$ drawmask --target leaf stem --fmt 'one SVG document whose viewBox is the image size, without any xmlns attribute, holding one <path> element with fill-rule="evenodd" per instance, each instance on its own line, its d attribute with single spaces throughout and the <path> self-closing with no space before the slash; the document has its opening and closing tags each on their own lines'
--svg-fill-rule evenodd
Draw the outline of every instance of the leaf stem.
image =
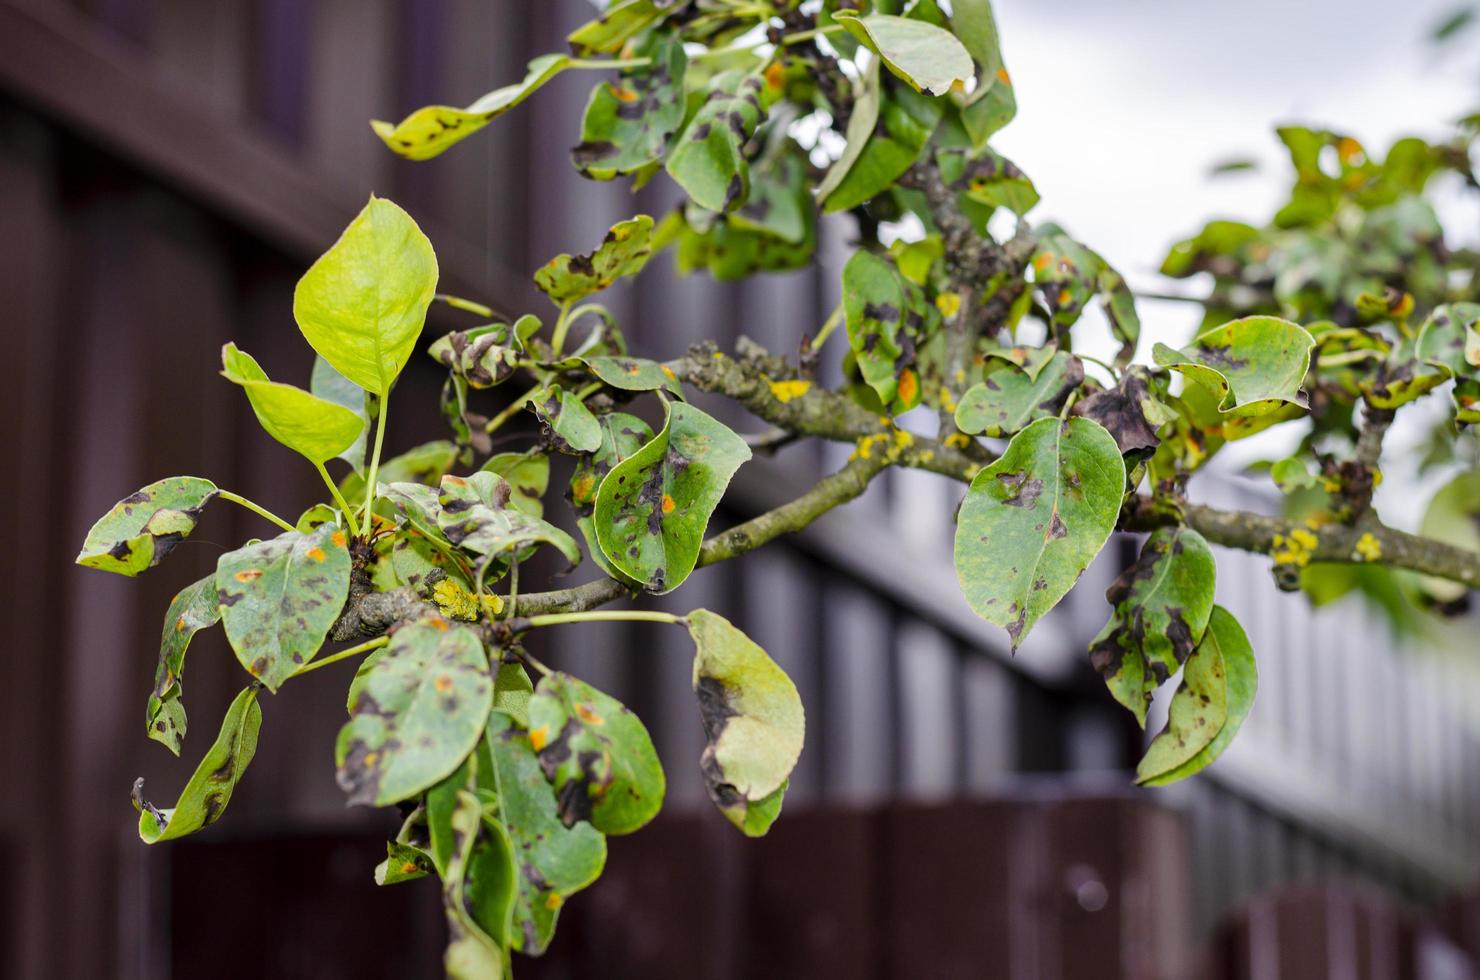
<svg viewBox="0 0 1480 980">
<path fill-rule="evenodd" d="M 622 59 L 574 59 L 567 62 L 566 69 L 605 70 L 648 67 L 654 63 L 650 56 Z M 743 51 L 751 51 L 771 43 L 765 41 L 757 43 L 736 44 L 700 52 L 690 56 L 688 60 L 692 62 L 721 58 Z M 806 30 L 787 35 L 780 42 L 781 46 L 800 44 L 818 37 L 840 32 L 846 29 L 840 24 L 833 24 L 825 27 Z"/>
<path fill-rule="evenodd" d="M 844 319 L 844 309 L 840 302 L 830 314 L 820 329 L 817 335 L 810 341 L 809 350 L 813 352 L 820 350 L 822 346 Z"/>
<path fill-rule="evenodd" d="M 366 485 L 366 494 L 363 511 L 368 530 L 370 521 L 369 517 L 377 488 L 378 466 L 382 452 L 388 408 L 389 389 L 381 395 L 377 422 L 376 435 Z M 354 529 L 352 521 L 351 528 L 354 533 L 359 534 Z"/>
<path fill-rule="evenodd" d="M 353 510 L 344 499 L 335 483 L 322 462 L 315 462 L 316 468 L 330 492 L 333 499 L 346 517 L 352 535 L 358 537 L 359 530 Z"/>
<path fill-rule="evenodd" d="M 288 531 L 297 530 L 294 526 L 265 508 L 246 498 L 226 490 L 218 490 L 218 494 L 221 498 L 235 503 L 257 514 L 267 520 Z"/>
<path fill-rule="evenodd" d="M 317 660 L 312 661 L 299 668 L 290 677 L 297 677 L 325 666 L 387 645 L 391 637 L 383 635 Z"/>
<path fill-rule="evenodd" d="M 604 621 L 640 621 L 676 624 L 683 622 L 683 617 L 658 611 L 621 610 L 617 611 L 600 611 L 557 613 L 533 616 L 523 621 L 525 626 L 532 628 L 572 623 Z"/>
<path fill-rule="evenodd" d="M 485 432 L 490 434 L 496 431 L 504 425 L 541 391 L 547 386 L 543 383 L 539 383 L 517 398 L 498 414 L 491 419 L 485 427 Z"/>
<path fill-rule="evenodd" d="M 1109 363 L 1092 356 L 1082 353 L 1076 352 L 1072 355 L 1096 365 L 1107 371 L 1111 377 L 1119 381 L 1122 373 Z"/>
<path fill-rule="evenodd" d="M 572 320 L 570 315 L 573 301 L 567 300 L 561 307 L 560 312 L 554 327 L 551 340 L 551 348 L 554 355 L 558 356 L 562 353 L 564 342 Z"/>
</svg>

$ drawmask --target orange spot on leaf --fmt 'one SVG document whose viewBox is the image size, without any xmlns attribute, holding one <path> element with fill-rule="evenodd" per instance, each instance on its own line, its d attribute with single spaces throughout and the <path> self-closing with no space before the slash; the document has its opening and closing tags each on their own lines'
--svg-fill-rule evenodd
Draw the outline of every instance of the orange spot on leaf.
<svg viewBox="0 0 1480 980">
<path fill-rule="evenodd" d="M 253 581 L 258 578 L 264 573 L 259 569 L 250 569 L 237 572 L 234 576 L 235 580 L 242 583 L 247 583 Z"/>
</svg>

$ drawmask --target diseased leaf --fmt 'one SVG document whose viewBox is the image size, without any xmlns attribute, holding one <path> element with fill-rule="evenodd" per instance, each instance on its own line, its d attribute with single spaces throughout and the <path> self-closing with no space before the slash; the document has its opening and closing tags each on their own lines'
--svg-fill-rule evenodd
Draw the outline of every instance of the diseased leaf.
<svg viewBox="0 0 1480 980">
<path fill-rule="evenodd" d="M 252 543 L 220 557 L 215 577 L 226 635 L 242 666 L 274 692 L 300 667 L 312 660 L 343 608 L 348 590 L 351 563 L 346 532 L 325 524 L 312 533 L 287 532 L 272 539 Z"/>
<path fill-rule="evenodd" d="M 394 153 L 412 160 L 426 160 L 438 155 L 456 143 L 478 131 L 494 119 L 518 105 L 570 64 L 571 59 L 565 55 L 547 54 L 530 60 L 524 80 L 487 93 L 464 109 L 440 105 L 427 106 L 415 111 L 394 125 L 382 120 L 372 120 L 370 126 L 375 133 Z"/>
<path fill-rule="evenodd" d="M 577 455 L 592 452 L 599 448 L 601 437 L 600 426 L 595 415 L 585 405 L 575 392 L 563 390 L 559 385 L 550 385 L 540 394 L 531 399 L 529 407 L 540 421 L 543 435 L 542 445 L 547 445 L 564 454 Z"/>
<path fill-rule="evenodd" d="M 937 153 L 942 177 L 949 188 L 964 194 L 972 201 L 994 208 L 1003 207 L 1019 215 L 1024 215 L 1038 203 L 1040 197 L 1030 179 L 1010 160 L 985 147 L 974 152 L 942 150 Z"/>
<path fill-rule="evenodd" d="M 1031 379 L 1036 381 L 1038 375 L 1052 360 L 1058 349 L 1056 343 L 1051 342 L 1042 347 L 1030 347 L 1018 345 L 986 350 L 983 354 L 985 361 L 1001 360 L 1021 368 Z"/>
<path fill-rule="evenodd" d="M 738 70 L 727 70 L 710 80 L 705 100 L 668 154 L 666 170 L 696 204 L 715 212 L 731 211 L 745 202 L 749 192 L 749 167 L 743 151 L 762 116 L 759 98 L 763 82 L 759 76 Z"/>
<path fill-rule="evenodd" d="M 833 19 L 878 56 L 884 65 L 918 91 L 922 90 L 932 95 L 941 95 L 951 90 L 953 84 L 969 82 L 974 76 L 973 58 L 958 39 L 948 31 L 919 19 L 877 14 L 860 17 L 854 10 L 837 10 Z"/>
<path fill-rule="evenodd" d="M 939 122 L 943 110 L 939 102 L 904 86 L 880 81 L 876 64 L 865 76 L 863 91 L 855 103 L 854 112 L 864 115 L 849 118 L 847 150 L 818 189 L 818 198 L 827 214 L 850 209 L 877 196 L 890 187 L 919 157 Z M 863 124 L 871 113 L 876 121 L 865 129 Z M 851 156 L 851 164 L 840 170 Z"/>
<path fill-rule="evenodd" d="M 465 882 L 465 903 L 475 923 L 504 950 L 506 973 L 508 969 L 508 951 L 513 947 L 513 920 L 519 888 L 519 869 L 512 838 L 502 822 L 487 815 L 485 810 L 482 827 L 469 862 Z"/>
<path fill-rule="evenodd" d="M 653 42 L 634 54 L 652 57 L 652 65 L 624 71 L 616 81 L 600 81 L 592 90 L 582 122 L 581 142 L 571 149 L 572 162 L 583 176 L 605 181 L 662 161 L 666 145 L 683 123 L 685 112 L 684 81 L 687 58 L 679 37 L 654 35 Z"/>
<path fill-rule="evenodd" d="M 963 394 L 955 412 L 956 425 L 963 432 L 998 437 L 1015 433 L 1036 419 L 1056 416 L 1070 394 L 1084 382 L 1083 363 L 1071 354 L 1059 350 L 1033 380 L 1025 371 L 1010 365 L 986 375 L 985 380 L 973 386 Z"/>
<path fill-rule="evenodd" d="M 1223 413 L 1239 417 L 1264 416 L 1281 410 L 1286 404 L 1307 405 L 1301 387 L 1307 372 L 1314 338 L 1300 326 L 1273 316 L 1252 316 L 1230 322 L 1200 335 L 1191 346 L 1178 351 L 1158 343 L 1152 351 L 1156 364 L 1174 368 L 1218 398 L 1218 408 Z"/>
<path fill-rule="evenodd" d="M 132 794 L 134 805 L 139 813 L 139 835 L 146 845 L 187 836 L 215 822 L 224 812 L 238 782 L 255 753 L 261 722 L 261 710 L 257 700 L 257 686 L 253 685 L 242 691 L 228 708 L 216 741 L 207 752 L 186 785 L 174 807 L 161 809 L 143 799 L 143 777 L 135 781 Z"/>
<path fill-rule="evenodd" d="M 418 879 L 435 871 L 427 854 L 419 848 L 396 842 L 387 842 L 387 857 L 376 868 L 373 876 L 376 884 L 384 886 Z"/>
<path fill-rule="evenodd" d="M 922 390 L 915 351 L 940 326 L 940 314 L 925 298 L 922 289 L 904 278 L 891 262 L 868 251 L 855 252 L 843 271 L 843 304 L 848 338 L 862 376 L 893 414 L 902 414 L 921 401 Z"/>
<path fill-rule="evenodd" d="M 572 565 L 579 563 L 581 554 L 574 540 L 564 531 L 517 508 L 513 503 L 514 489 L 507 481 L 491 472 L 482 471 L 465 478 L 448 475 L 442 479 L 436 519 L 438 528 L 445 539 L 464 551 L 484 556 L 490 560 L 509 557 L 528 545 L 547 544 L 558 549 Z"/>
<path fill-rule="evenodd" d="M 685 619 L 697 649 L 692 678 L 707 742 L 699 764 L 710 796 L 724 816 L 749 836 L 763 835 L 780 810 L 781 796 L 802 750 L 805 730 L 804 708 L 793 683 L 760 647 L 727 620 L 705 609 L 691 611 Z"/>
<path fill-rule="evenodd" d="M 414 796 L 450 775 L 474 748 L 491 705 L 493 685 L 482 646 L 474 630 L 435 618 L 402 627 L 366 674 L 352 708 L 352 719 L 341 729 L 336 746 L 337 780 L 351 804 L 388 805 Z"/>
<path fill-rule="evenodd" d="M 560 907 L 571 895 L 594 882 L 604 867 L 606 856 L 605 837 L 584 820 L 566 828 L 559 816 L 556 794 L 542 770 L 527 733 L 514 726 L 511 719 L 499 711 L 489 714 L 487 736 L 499 786 L 499 820 L 508 831 L 519 867 L 518 888 L 513 917 L 512 948 L 532 957 L 543 953 L 553 936 Z"/>
<path fill-rule="evenodd" d="M 1257 669 L 1254 655 L 1246 635 L 1234 617 L 1220 606 L 1214 606 L 1202 646 L 1215 644 L 1221 656 L 1226 683 L 1225 721 L 1214 738 L 1194 755 L 1176 767 L 1143 775 L 1138 766 L 1138 781 L 1141 785 L 1161 786 L 1182 780 L 1204 769 L 1218 758 L 1231 743 L 1252 708 L 1257 689 Z M 1159 767 L 1160 763 L 1143 761 L 1142 766 L 1148 770 Z"/>
<path fill-rule="evenodd" d="M 1170 418 L 1170 409 L 1156 401 L 1151 392 L 1146 370 L 1133 366 L 1126 371 L 1115 387 L 1098 392 L 1074 406 L 1074 413 L 1098 422 L 1114 437 L 1122 455 L 1133 461 L 1139 461 L 1150 457 L 1161 443 L 1156 430 Z"/>
<path fill-rule="evenodd" d="M 598 18 L 586 23 L 568 35 L 567 40 L 573 50 L 583 57 L 595 54 L 608 54 L 618 52 L 630 38 L 634 37 L 678 6 L 678 0 L 619 0 L 609 5 Z"/>
<path fill-rule="evenodd" d="M 448 334 L 434 342 L 428 350 L 429 354 L 474 389 L 484 389 L 498 385 L 513 375 L 526 351 L 526 340 L 541 328 L 541 321 L 533 315 L 524 315 L 513 324 L 497 323 Z"/>
<path fill-rule="evenodd" d="M 556 791 L 561 821 L 568 827 L 584 819 L 604 834 L 629 834 L 649 822 L 660 810 L 666 786 L 663 770 L 644 724 L 632 712 L 614 698 L 569 675 L 557 672 L 542 678 L 528 707 L 530 739 L 545 773 Z"/>
<path fill-rule="evenodd" d="M 217 495 L 218 489 L 211 481 L 195 477 L 174 477 L 155 482 L 122 499 L 92 526 L 75 561 L 79 565 L 133 577 L 163 560 L 177 544 L 192 532 L 206 504 Z"/>
<path fill-rule="evenodd" d="M 238 349 L 234 343 L 228 343 L 222 350 L 223 376 L 244 389 L 255 414 L 263 429 L 276 440 L 318 464 L 345 454 L 358 440 L 363 444 L 366 416 L 290 385 L 270 381 L 255 359 Z"/>
<path fill-rule="evenodd" d="M 667 237 L 676 240 L 675 263 L 681 276 L 705 268 L 717 281 L 735 281 L 762 271 L 786 271 L 809 266 L 816 249 L 816 217 L 804 153 L 793 140 L 784 140 L 776 152 L 769 152 L 751 167 L 751 191 L 744 205 L 727 215 L 717 215 L 691 203 L 665 220 Z"/>
<path fill-rule="evenodd" d="M 476 790 L 476 777 L 478 769 L 476 748 L 457 768 L 426 791 L 423 804 L 428 842 L 428 848 L 435 870 L 446 879 L 457 846 L 453 824 L 454 813 L 461 792 Z"/>
<path fill-rule="evenodd" d="M 519 663 L 507 662 L 500 665 L 495 680 L 495 691 L 493 701 L 493 710 L 506 714 L 520 727 L 527 730 L 529 726 L 529 706 L 534 689 L 524 668 Z"/>
<path fill-rule="evenodd" d="M 505 951 L 478 925 L 470 911 L 466 893 L 466 879 L 479 832 L 482 827 L 482 807 L 477 797 L 466 790 L 458 789 L 450 817 L 453 844 L 443 876 L 443 903 L 448 926 L 449 942 L 444 954 L 444 968 L 450 980 L 499 980 L 507 975 Z"/>
<path fill-rule="evenodd" d="M 1160 528 L 1147 538 L 1136 562 L 1124 570 L 1105 594 L 1113 608 L 1110 620 L 1090 644 L 1091 663 L 1104 677 L 1113 697 L 1134 714 L 1144 728 L 1146 712 L 1155 690 L 1181 667 L 1203 636 L 1213 606 L 1215 567 L 1212 554 L 1205 540 L 1194 530 L 1180 526 Z"/>
<path fill-rule="evenodd" d="M 669 405 L 666 427 L 638 451 L 612 468 L 600 484 L 594 505 L 593 519 L 598 542 L 609 561 L 619 570 L 654 593 L 665 593 L 678 587 L 695 567 L 709 517 L 717 506 L 732 475 L 752 454 L 742 439 L 724 425 L 693 406 L 680 402 Z"/>
<path fill-rule="evenodd" d="M 1123 459 L 1113 437 L 1095 422 L 1083 418 L 1051 419 L 1039 419 L 1017 434 L 997 461 L 979 472 L 970 485 L 959 514 L 954 553 L 961 588 L 973 610 L 988 621 L 1006 628 L 1016 650 L 1036 622 L 1068 592 L 1110 536 L 1119 512 L 1126 479 Z"/>
<path fill-rule="evenodd" d="M 606 476 L 614 466 L 636 453 L 654 437 L 652 431 L 645 421 L 629 414 L 613 412 L 599 417 L 603 441 L 596 452 L 579 458 L 572 475 L 567 495 L 577 518 L 577 525 L 587 543 L 589 556 L 607 575 L 625 582 L 632 582 L 631 578 L 616 568 L 603 552 L 595 531 L 594 514 L 597 492 Z"/>
<path fill-rule="evenodd" d="M 543 518 L 543 497 L 549 484 L 550 461 L 547 455 L 531 455 L 527 453 L 503 453 L 492 456 L 481 469 L 506 479 L 512 490 L 509 506 L 531 517 Z"/>
<path fill-rule="evenodd" d="M 639 358 L 602 356 L 584 359 L 588 368 L 607 385 L 624 390 L 643 391 L 662 389 L 678 397 L 683 397 L 683 390 L 673 370 L 665 365 L 654 361 Z"/>
<path fill-rule="evenodd" d="M 998 31 L 989 0 L 953 0 L 952 28 L 977 64 L 977 85 L 966 98 L 961 113 L 962 123 L 975 149 L 983 148 L 991 136 L 1013 119 L 1016 113 L 1016 103 L 1011 81 L 1002 58 Z"/>
<path fill-rule="evenodd" d="M 374 196 L 329 250 L 300 279 L 294 293 L 294 316 L 307 342 L 343 376 L 373 394 L 384 396 L 411 356 L 436 289 L 438 266 L 431 244 L 408 214 L 391 202 Z"/>
<path fill-rule="evenodd" d="M 584 255 L 560 254 L 535 273 L 534 282 L 557 304 L 566 304 L 607 288 L 617 279 L 635 275 L 643 268 L 652 252 L 651 238 L 653 219 L 647 215 L 639 215 L 611 227 L 600 246 L 594 252 Z"/>
<path fill-rule="evenodd" d="M 379 415 L 379 398 L 371 395 L 342 375 L 327 361 L 321 356 L 316 355 L 310 382 L 310 394 L 326 401 L 343 406 L 361 418 L 362 426 L 359 436 L 339 456 L 358 474 L 366 464 L 367 440 L 370 425 Z"/>
<path fill-rule="evenodd" d="M 380 463 L 377 476 L 378 482 L 385 484 L 406 482 L 434 486 L 449 473 L 458 460 L 459 450 L 457 445 L 447 440 L 435 440 L 416 447 Z M 363 477 L 357 473 L 351 473 L 340 484 L 341 495 L 349 502 L 364 500 L 366 490 Z"/>
<path fill-rule="evenodd" d="M 174 755 L 179 756 L 187 725 L 186 713 L 181 699 L 184 658 L 189 644 L 195 633 L 218 622 L 221 616 L 213 574 L 199 580 L 176 594 L 166 614 L 155 681 L 146 708 L 146 728 L 149 737 L 165 745 Z"/>
</svg>

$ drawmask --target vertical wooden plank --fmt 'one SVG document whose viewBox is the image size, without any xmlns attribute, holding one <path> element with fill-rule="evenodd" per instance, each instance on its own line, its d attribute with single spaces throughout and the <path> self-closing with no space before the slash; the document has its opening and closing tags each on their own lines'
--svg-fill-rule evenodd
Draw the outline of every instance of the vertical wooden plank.
<svg viewBox="0 0 1480 980">
<path fill-rule="evenodd" d="M 956 743 L 955 701 L 951 696 L 956 654 L 948 639 L 927 624 L 911 620 L 902 624 L 898 631 L 893 655 L 900 660 L 902 727 L 897 739 L 901 744 L 902 763 L 901 784 L 904 798 L 918 800 L 942 800 L 954 794 L 957 757 L 961 747 Z"/>
<path fill-rule="evenodd" d="M 313 19 L 312 61 L 308 81 L 304 153 L 309 165 L 363 196 L 371 192 L 392 193 L 387 179 L 394 156 L 370 130 L 369 119 L 398 119 L 401 108 L 394 99 L 397 36 L 395 26 L 396 4 L 391 0 L 318 0 Z"/>
<path fill-rule="evenodd" d="M 898 735 L 889 725 L 887 688 L 890 682 L 889 624 L 887 616 L 863 590 L 841 585 L 826 588 L 822 614 L 826 625 L 824 631 L 827 687 L 823 695 L 828 729 L 822 733 L 830 765 L 823 779 L 830 799 L 855 805 L 878 801 L 886 795 L 890 776 L 888 766 L 891 743 Z"/>
<path fill-rule="evenodd" d="M 207 104 L 223 119 L 237 119 L 244 115 L 248 93 L 248 48 L 243 42 L 250 28 L 249 0 L 153 0 L 155 24 L 152 44 L 157 65 L 194 99 Z"/>
</svg>

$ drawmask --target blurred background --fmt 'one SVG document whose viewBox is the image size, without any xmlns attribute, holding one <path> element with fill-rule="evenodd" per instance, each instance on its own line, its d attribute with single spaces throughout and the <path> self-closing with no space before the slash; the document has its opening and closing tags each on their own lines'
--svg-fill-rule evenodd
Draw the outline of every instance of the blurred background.
<svg viewBox="0 0 1480 980">
<path fill-rule="evenodd" d="M 268 700 L 259 754 L 223 822 L 192 840 L 148 849 L 138 841 L 127 791 L 139 774 L 163 797 L 183 783 L 201 743 L 177 761 L 144 737 L 141 720 L 168 598 L 259 527 L 246 512 L 217 507 L 165 568 L 134 582 L 75 569 L 70 559 L 90 522 L 127 491 L 169 474 L 200 474 L 286 514 L 319 499 L 314 472 L 259 431 L 241 394 L 216 375 L 221 344 L 237 340 L 275 377 L 305 385 L 312 358 L 291 321 L 292 284 L 374 190 L 408 208 L 434 241 L 447 290 L 512 313 L 547 311 L 527 275 L 554 253 L 590 248 L 611 222 L 676 202 L 661 181 L 639 194 L 581 179 L 567 162 L 592 78 L 564 76 L 447 156 L 419 165 L 391 156 L 366 125 L 430 103 L 462 104 L 510 80 L 592 13 L 585 0 L 0 0 L 0 276 L 7 560 L 0 584 L 8 640 L 0 678 L 0 854 L 0 977 L 417 977 L 438 975 L 444 926 L 434 885 L 376 889 L 370 877 L 396 816 L 344 807 L 331 759 L 347 677 L 326 670 Z M 1220 551 L 1218 596 L 1246 625 L 1260 662 L 1260 699 L 1234 748 L 1210 770 L 1172 791 L 1133 792 L 1130 776 L 1145 739 L 1089 667 L 1085 644 L 1109 615 L 1102 591 L 1138 546 L 1117 537 L 1074 593 L 1012 658 L 1003 635 L 972 615 L 958 592 L 949 549 L 959 487 L 921 473 L 898 473 L 795 538 L 696 575 L 667 605 L 722 611 L 766 647 L 796 680 L 808 709 L 808 744 L 774 832 L 745 842 L 708 805 L 696 765 L 702 742 L 684 635 L 643 624 L 550 630 L 540 655 L 613 693 L 647 720 L 670 776 L 670 804 L 652 829 L 613 841 L 607 876 L 568 905 L 548 959 L 515 964 L 525 977 L 1470 977 L 1480 962 L 1480 687 L 1474 613 L 1425 632 L 1401 629 L 1354 596 L 1319 610 L 1274 589 L 1266 560 Z M 1058 220 L 1148 292 L 1197 292 L 1156 275 L 1167 247 L 1214 215 L 1264 222 L 1290 184 L 1274 123 L 1328 125 L 1380 146 L 1405 133 L 1442 137 L 1480 92 L 1474 58 L 1427 40 L 1453 6 L 1445 0 L 1210 3 L 1000 0 L 997 11 L 1021 111 L 996 143 L 1033 177 L 1044 199 L 1033 220 Z M 741 333 L 785 354 L 834 307 L 850 225 L 825 222 L 816 269 L 734 285 L 674 276 L 667 256 L 609 299 L 637 353 L 668 358 L 704 336 L 729 346 Z M 791 497 L 844 458 L 848 447 L 800 445 L 742 468 L 716 524 L 729 524 Z M 404 375 L 387 445 L 400 449 L 444 435 L 436 407 L 441 370 L 425 357 Z M 241 678 L 219 630 L 194 641 L 188 691 L 197 718 L 218 718 Z M 1273 510 L 1274 489 L 1237 468 L 1253 449 L 1195 482 L 1198 497 Z M 1444 474 L 1395 473 L 1377 500 L 1385 520 L 1411 529 Z M 1143 300 L 1144 344 L 1185 340 L 1201 317 L 1196 304 Z M 1451 246 L 1480 240 L 1480 210 L 1436 187 Z M 1211 181 L 1209 167 L 1236 156 L 1260 168 Z M 1394 453 L 1417 444 L 1419 425 L 1391 438 Z M 426 339 L 459 325 L 440 312 Z"/>
</svg>

